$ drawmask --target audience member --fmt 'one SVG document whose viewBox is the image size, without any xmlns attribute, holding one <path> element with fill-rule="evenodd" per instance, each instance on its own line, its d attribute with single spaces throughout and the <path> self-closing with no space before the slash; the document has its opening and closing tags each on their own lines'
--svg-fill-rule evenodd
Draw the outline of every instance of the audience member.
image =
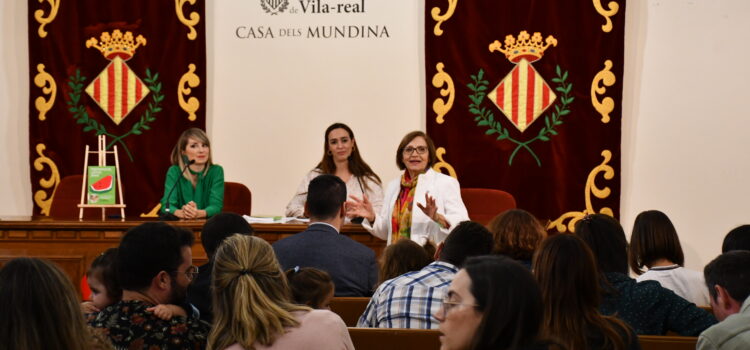
<svg viewBox="0 0 750 350">
<path fill-rule="evenodd" d="M 197 267 L 192 265 L 192 246 L 194 239 L 192 232 L 160 222 L 144 223 L 127 231 L 119 245 L 116 263 L 119 281 L 123 289 L 122 300 L 99 312 L 94 318 L 89 320 L 90 325 L 104 331 L 117 348 L 150 348 L 193 349 L 205 346 L 208 325 L 197 318 L 193 312 L 166 320 L 159 318 L 156 306 L 160 304 L 186 305 L 187 286 L 197 273 Z"/>
<path fill-rule="evenodd" d="M 747 349 L 750 345 L 750 251 L 738 250 L 722 254 L 707 265 L 704 270 L 705 280 L 711 296 L 711 305 L 714 315 L 722 322 L 705 330 L 698 339 L 697 350 L 709 350 L 718 349 L 722 350 Z"/>
<path fill-rule="evenodd" d="M 602 298 L 599 275 L 593 255 L 590 250 L 580 238 L 567 234 L 560 234 L 548 238 L 543 242 L 534 259 L 534 275 L 541 289 L 544 312 L 542 327 L 547 335 L 557 339 L 569 349 L 614 350 L 641 349 L 636 333 L 622 321 L 613 316 L 604 316 L 597 310 Z"/>
<path fill-rule="evenodd" d="M 219 213 L 207 220 L 202 229 L 201 236 L 201 241 L 209 261 L 198 268 L 198 274 L 188 288 L 187 300 L 199 310 L 201 319 L 209 323 L 212 322 L 213 315 L 211 309 L 211 296 L 210 287 L 214 253 L 223 240 L 231 236 L 236 233 L 252 235 L 254 231 L 248 222 L 241 216 L 236 213 Z"/>
<path fill-rule="evenodd" d="M 111 345 L 104 337 L 85 325 L 84 319 L 79 307 L 79 298 L 71 281 L 58 267 L 47 261 L 34 258 L 18 258 L 8 262 L 0 271 L 0 348 L 7 349 L 42 350 L 73 350 L 112 349 Z"/>
<path fill-rule="evenodd" d="M 91 300 L 82 303 L 81 307 L 84 314 L 90 314 L 98 312 L 108 306 L 120 301 L 122 296 L 122 290 L 117 279 L 115 263 L 116 260 L 117 248 L 109 248 L 94 259 L 89 270 L 87 271 L 86 278 L 88 284 L 91 291 Z"/>
<path fill-rule="evenodd" d="M 629 265 L 638 276 L 637 281 L 656 280 L 663 287 L 671 290 L 683 298 L 695 304 L 705 306 L 709 305 L 708 291 L 705 287 L 703 276 L 700 272 L 684 268 L 684 254 L 676 231 L 671 221 L 663 212 L 656 210 L 649 210 L 641 213 L 636 217 L 631 237 L 629 253 Z M 644 266 L 649 269 L 644 273 Z"/>
<path fill-rule="evenodd" d="M 639 335 L 663 335 L 670 331 L 686 336 L 695 336 L 718 321 L 712 315 L 680 297 L 670 290 L 662 287 L 657 281 L 638 282 L 628 276 L 627 243 L 623 229 L 615 218 L 602 214 L 588 215 L 576 224 L 575 232 L 592 250 L 600 272 L 606 282 L 603 300 L 599 308 L 600 312 L 605 315 L 616 315 L 627 322 Z"/>
<path fill-rule="evenodd" d="M 434 315 L 440 323 L 442 350 L 487 349 L 499 350 L 508 349 L 520 350 L 529 349 L 548 349 L 549 342 L 540 340 L 543 308 L 540 290 L 529 270 L 510 258 L 499 256 L 482 256 L 468 259 L 462 269 L 456 274 L 440 307 Z"/>
<path fill-rule="evenodd" d="M 226 240 L 218 249 L 215 256 L 213 273 L 214 281 L 213 295 L 215 322 L 209 337 L 208 350 L 273 349 L 354 349 L 346 326 L 339 316 L 327 310 L 312 310 L 308 307 L 291 303 L 289 288 L 271 247 L 268 243 L 258 237 L 235 235 Z"/>
<path fill-rule="evenodd" d="M 409 272 L 419 270 L 431 263 L 433 261 L 424 247 L 411 240 L 402 238 L 395 243 L 386 247 L 381 256 L 381 263 L 379 283 L 389 280 Z"/>
<path fill-rule="evenodd" d="M 345 217 L 346 184 L 335 175 L 323 174 L 311 180 L 308 189 L 305 211 L 311 222 L 307 230 L 276 242 L 273 247 L 281 265 L 286 270 L 296 266 L 317 268 L 329 272 L 334 282 L 336 296 L 362 297 L 371 295 L 377 280 L 377 264 L 373 250 L 339 233 Z"/>
<path fill-rule="evenodd" d="M 521 209 L 510 209 L 494 217 L 487 226 L 494 238 L 493 254 L 504 255 L 518 261 L 531 270 L 531 260 L 535 251 L 547 235 L 546 231 L 536 218 L 530 213 Z"/>
<path fill-rule="evenodd" d="M 735 228 L 728 233 L 724 239 L 722 246 L 722 253 L 726 253 L 733 250 L 750 250 L 750 225 L 742 225 Z"/>
<path fill-rule="evenodd" d="M 369 302 L 364 313 L 360 318 L 357 327 L 387 328 L 404 328 L 437 329 L 438 323 L 433 315 L 439 307 L 442 299 L 456 273 L 468 257 L 489 254 L 493 245 L 492 237 L 488 230 L 478 222 L 465 221 L 457 225 L 438 249 L 439 259 L 418 271 L 410 272 L 396 278 L 386 281 L 380 285 Z"/>
<path fill-rule="evenodd" d="M 300 305 L 305 305 L 315 309 L 325 309 L 330 310 L 330 303 L 333 298 L 335 286 L 330 276 L 327 272 L 314 268 L 307 267 L 301 268 L 297 267 L 287 270 L 285 274 L 289 284 L 293 301 Z"/>
</svg>

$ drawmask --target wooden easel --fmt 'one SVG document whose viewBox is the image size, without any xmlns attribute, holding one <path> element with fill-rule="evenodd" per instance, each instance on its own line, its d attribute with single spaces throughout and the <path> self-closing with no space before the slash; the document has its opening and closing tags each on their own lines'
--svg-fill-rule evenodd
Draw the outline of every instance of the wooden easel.
<svg viewBox="0 0 750 350">
<path fill-rule="evenodd" d="M 86 208 L 101 208 L 102 217 L 102 221 L 106 220 L 105 212 L 107 208 L 120 208 L 121 221 L 125 221 L 125 214 L 124 209 L 126 206 L 123 199 L 118 154 L 116 145 L 113 146 L 113 151 L 106 151 L 106 135 L 98 135 L 98 151 L 89 151 L 89 145 L 86 145 L 84 159 L 83 182 L 82 180 L 81 200 L 79 206 L 79 220 L 83 220 L 83 210 Z M 86 204 L 85 200 L 88 183 L 87 173 L 89 164 L 89 153 L 96 154 L 98 158 L 98 166 L 106 166 L 106 159 L 107 154 L 114 154 L 115 167 L 116 171 L 117 189 L 119 197 L 119 204 Z"/>
</svg>

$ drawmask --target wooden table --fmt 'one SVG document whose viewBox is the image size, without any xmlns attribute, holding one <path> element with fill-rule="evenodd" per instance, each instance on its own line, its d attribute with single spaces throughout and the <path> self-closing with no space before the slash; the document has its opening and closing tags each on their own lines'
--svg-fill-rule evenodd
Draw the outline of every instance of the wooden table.
<svg viewBox="0 0 750 350">
<path fill-rule="evenodd" d="M 56 263 L 70 276 L 76 287 L 80 289 L 79 282 L 95 257 L 108 248 L 117 246 L 123 234 L 130 228 L 146 222 L 142 219 L 121 221 L 117 220 L 98 221 L 90 220 L 63 220 L 46 218 L 16 217 L 0 217 L 0 266 L 11 259 L 19 257 L 36 257 L 48 259 Z M 306 229 L 307 224 L 295 221 L 290 223 L 252 224 L 256 235 L 271 243 Z M 387 243 L 371 235 L 360 225 L 344 225 L 342 233 L 374 250 L 378 257 Z M 193 249 L 194 264 L 199 265 L 205 263 L 207 259 L 200 240 L 200 232 L 206 220 L 196 220 L 192 221 L 175 221 L 170 224 L 192 230 L 197 235 Z"/>
</svg>

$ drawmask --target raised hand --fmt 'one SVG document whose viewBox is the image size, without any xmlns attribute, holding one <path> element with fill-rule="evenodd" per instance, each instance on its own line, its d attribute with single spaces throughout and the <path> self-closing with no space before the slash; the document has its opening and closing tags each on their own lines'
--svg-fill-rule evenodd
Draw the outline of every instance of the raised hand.
<svg viewBox="0 0 750 350">
<path fill-rule="evenodd" d="M 366 218 L 369 222 L 374 222 L 375 218 L 375 213 L 372 204 L 369 200 L 365 194 L 361 199 L 354 195 L 350 195 L 350 200 L 346 202 L 346 213 L 347 217 L 361 217 Z"/>
<path fill-rule="evenodd" d="M 437 211 L 437 206 L 435 198 L 429 195 L 429 193 L 425 193 L 425 205 L 419 204 L 421 203 L 416 203 L 419 208 L 421 209 L 424 214 L 436 222 L 438 218 L 436 217 Z"/>
</svg>

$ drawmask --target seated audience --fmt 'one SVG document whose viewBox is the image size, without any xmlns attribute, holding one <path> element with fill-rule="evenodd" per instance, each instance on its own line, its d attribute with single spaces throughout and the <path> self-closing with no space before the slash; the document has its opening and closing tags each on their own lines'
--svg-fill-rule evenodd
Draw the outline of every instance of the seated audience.
<svg viewBox="0 0 750 350">
<path fill-rule="evenodd" d="M 709 328 L 699 335 L 696 350 L 711 350 L 746 349 L 750 348 L 750 251 L 739 250 L 722 254 L 707 265 L 704 270 L 705 280 L 711 295 L 711 305 L 713 313 L 722 322 Z"/>
<path fill-rule="evenodd" d="M 592 252 L 581 239 L 573 235 L 559 234 L 548 238 L 544 241 L 534 259 L 534 275 L 541 289 L 544 308 L 542 327 L 546 335 L 558 339 L 567 349 L 615 350 L 640 349 L 638 338 L 634 331 L 621 320 L 613 316 L 604 316 L 597 310 L 602 298 L 599 283 L 599 274 Z"/>
<path fill-rule="evenodd" d="M 482 256 L 468 259 L 463 267 L 455 276 L 440 307 L 435 314 L 435 318 L 440 321 L 441 343 L 441 350 L 488 349 L 499 350 L 512 349 L 517 350 L 548 349 L 550 342 L 541 340 L 540 334 L 542 321 L 543 306 L 539 288 L 530 272 L 518 262 L 503 256 Z"/>
<path fill-rule="evenodd" d="M 254 231 L 248 222 L 240 215 L 233 213 L 220 213 L 207 220 L 202 229 L 201 236 L 201 241 L 209 261 L 198 268 L 198 274 L 188 288 L 187 300 L 199 310 L 201 319 L 209 323 L 212 321 L 211 300 L 210 286 L 211 282 L 211 274 L 213 263 L 213 256 L 216 250 L 223 240 L 231 236 L 236 233 L 252 235 Z"/>
<path fill-rule="evenodd" d="M 670 331 L 685 336 L 695 336 L 717 322 L 715 317 L 686 300 L 678 296 L 672 291 L 662 287 L 657 281 L 648 281 L 638 282 L 628 276 L 627 243 L 623 229 L 615 218 L 602 214 L 588 215 L 575 225 L 575 234 L 584 240 L 592 252 L 605 282 L 603 301 L 599 308 L 600 312 L 605 315 L 615 315 L 628 323 L 639 335 L 663 335 Z"/>
<path fill-rule="evenodd" d="M 330 303 L 333 298 L 335 287 L 331 278 L 327 272 L 314 268 L 307 267 L 301 268 L 297 267 L 287 270 L 285 274 L 289 284 L 293 301 L 297 304 L 309 306 L 314 309 L 326 309 L 330 310 Z"/>
<path fill-rule="evenodd" d="M 307 230 L 275 242 L 273 248 L 282 267 L 286 270 L 296 266 L 318 268 L 329 273 L 335 285 L 335 296 L 365 297 L 371 295 L 377 280 L 377 264 L 374 251 L 344 235 L 339 234 L 345 218 L 346 184 L 336 175 L 322 174 L 311 180 L 308 189 L 305 205 L 306 216 L 310 217 L 310 224 Z"/>
<path fill-rule="evenodd" d="M 50 262 L 35 258 L 17 258 L 8 262 L 0 270 L 0 349 L 47 350 L 51 349 L 70 350 L 113 349 L 110 343 L 101 335 L 86 326 L 83 316 L 79 308 L 79 298 L 71 281 L 59 268 Z"/>
<path fill-rule="evenodd" d="M 734 250 L 750 250 L 750 225 L 742 225 L 735 228 L 728 233 L 725 237 L 722 246 L 722 254 Z"/>
<path fill-rule="evenodd" d="M 662 287 L 670 289 L 683 298 L 698 305 L 705 306 L 709 305 L 708 291 L 705 285 L 702 273 L 684 268 L 684 254 L 676 231 L 671 221 L 663 212 L 656 210 L 649 210 L 641 213 L 636 217 L 631 237 L 629 252 L 629 263 L 634 272 L 638 275 L 637 281 L 655 280 L 660 283 Z M 644 274 L 644 267 L 649 268 Z"/>
<path fill-rule="evenodd" d="M 439 259 L 418 271 L 410 272 L 385 282 L 380 285 L 370 300 L 365 311 L 358 321 L 357 327 L 437 329 L 438 321 L 432 316 L 440 306 L 441 301 L 456 273 L 468 257 L 489 254 L 493 244 L 491 235 L 485 227 L 478 223 L 469 221 L 465 221 L 457 225 L 438 249 Z"/>
<path fill-rule="evenodd" d="M 547 235 L 546 231 L 536 218 L 530 213 L 521 209 L 510 209 L 494 217 L 487 226 L 494 238 L 493 254 L 504 255 L 518 261 L 531 270 L 531 260 L 535 251 Z"/>
<path fill-rule="evenodd" d="M 270 245 L 259 237 L 235 235 L 226 240 L 218 249 L 215 255 L 213 277 L 214 326 L 208 339 L 208 349 L 227 350 L 253 349 L 353 349 L 352 342 L 345 324 L 339 316 L 329 310 L 312 310 L 308 307 L 290 303 L 290 290 Z"/>
<path fill-rule="evenodd" d="M 389 280 L 409 272 L 419 270 L 431 263 L 433 261 L 424 247 L 411 240 L 402 238 L 395 243 L 386 247 L 381 256 L 381 263 L 379 283 Z"/>
<path fill-rule="evenodd" d="M 205 347 L 208 325 L 202 321 L 191 311 L 185 316 L 174 317 L 167 321 L 160 318 L 152 308 L 160 304 L 185 305 L 187 287 L 197 273 L 197 267 L 192 265 L 192 246 L 194 239 L 192 232 L 160 222 L 152 222 L 137 226 L 127 231 L 120 243 L 116 261 L 118 279 L 123 289 L 122 300 L 104 309 L 88 322 L 91 326 L 102 330 L 117 348 L 147 348 L 192 349 Z"/>
<path fill-rule="evenodd" d="M 94 259 L 89 270 L 87 271 L 86 278 L 91 294 L 91 300 L 82 303 L 81 307 L 84 314 L 90 314 L 98 312 L 107 307 L 121 300 L 122 294 L 122 290 L 117 279 L 115 265 L 115 261 L 117 252 L 117 248 L 109 248 Z"/>
</svg>

